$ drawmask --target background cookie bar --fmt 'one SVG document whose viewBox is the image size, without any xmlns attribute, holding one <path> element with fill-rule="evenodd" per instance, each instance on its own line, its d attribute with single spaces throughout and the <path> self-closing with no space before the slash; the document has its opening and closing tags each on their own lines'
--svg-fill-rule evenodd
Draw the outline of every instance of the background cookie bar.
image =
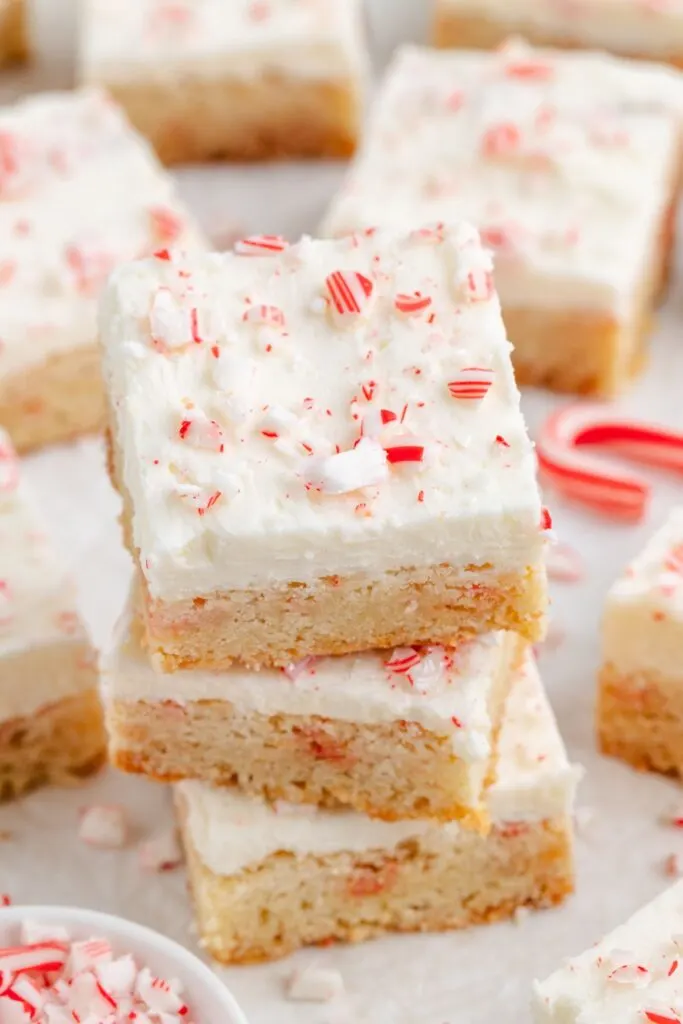
<svg viewBox="0 0 683 1024">
<path fill-rule="evenodd" d="M 207 951 L 223 962 L 259 961 L 289 954 L 301 946 L 334 940 L 357 942 L 392 931 L 422 931 L 458 928 L 510 916 L 518 906 L 545 906 L 560 902 L 573 888 L 571 809 L 575 780 L 535 668 L 530 662 L 514 684 L 501 733 L 498 779 L 488 794 L 493 830 L 485 837 L 463 829 L 455 822 L 414 821 L 382 822 L 350 812 L 314 811 L 267 804 L 193 782 L 179 783 L 177 795 L 200 931 Z"/>
<path fill-rule="evenodd" d="M 97 91 L 65 94 L 44 94 L 0 110 L 0 322 L 3 326 L 0 353 L 0 424 L 8 429 L 19 451 L 70 438 L 102 427 L 104 408 L 98 350 L 95 342 L 96 304 L 100 287 L 115 264 L 171 245 L 200 246 L 203 241 L 176 199 L 173 186 L 146 145 L 131 129 L 115 106 Z"/>
<path fill-rule="evenodd" d="M 28 45 L 26 29 L 26 0 L 0 0 L 0 64 L 26 58 L 28 51 Z"/>
<path fill-rule="evenodd" d="M 85 81 L 104 85 L 126 109 L 134 125 L 150 139 L 166 163 L 216 158 L 255 159 L 283 156 L 342 156 L 353 152 L 360 123 L 365 62 L 361 0 L 270 0 L 267 4 L 245 0 L 183 0 L 171 4 L 163 0 L 85 0 L 82 46 L 82 76 Z"/>
<path fill-rule="evenodd" d="M 325 222 L 324 233 L 340 234 L 376 224 L 392 226 L 472 218 L 495 257 L 495 278 L 512 344 L 517 382 L 609 396 L 621 390 L 641 364 L 654 301 L 665 283 L 672 243 L 673 211 L 679 188 L 683 76 L 670 69 L 593 54 L 568 54 L 516 45 L 497 53 L 447 52 L 409 48 L 398 53 L 380 91 L 363 148 Z"/>
<path fill-rule="evenodd" d="M 603 644 L 598 707 L 598 729 L 603 752 L 622 758 L 637 767 L 683 776 L 683 506 L 672 512 L 666 523 L 612 588 L 608 596 L 603 623 Z"/>
<path fill-rule="evenodd" d="M 495 740 L 515 665 L 521 655 L 522 641 L 514 634 L 488 634 L 454 650 L 402 648 L 390 652 L 349 655 L 340 658 L 308 659 L 287 669 L 252 673 L 240 668 L 217 673 L 187 670 L 159 677 L 145 657 L 129 615 L 120 624 L 112 651 L 104 658 L 103 669 L 111 758 L 118 767 L 167 780 L 194 778 L 218 785 L 232 785 L 265 798 L 332 806 L 342 804 L 381 818 L 423 817 L 464 818 L 475 826 L 485 827 L 484 789 L 495 772 Z"/>
<path fill-rule="evenodd" d="M 568 3 L 561 0 L 437 0 L 435 35 L 436 44 L 443 47 L 459 47 L 492 48 L 500 45 L 511 35 L 520 35 L 532 43 L 543 45 L 605 49 L 622 55 L 669 62 L 679 66 L 683 65 L 683 11 L 678 3 L 654 3 L 647 0 L 586 0 L 576 3 Z"/>
<path fill-rule="evenodd" d="M 243 664 L 284 666 L 303 657 L 416 644 L 447 643 L 486 630 L 510 629 L 532 639 L 542 632 L 545 607 L 544 534 L 532 449 L 526 433 L 488 260 L 473 229 L 464 226 L 405 234 L 371 234 L 338 241 L 304 241 L 290 248 L 280 238 L 249 238 L 238 244 L 236 253 L 176 261 L 152 259 L 115 271 L 103 299 L 100 321 L 111 413 L 114 477 L 124 496 L 125 516 L 143 580 L 147 645 L 163 668 Z"/>
<path fill-rule="evenodd" d="M 59 782 L 87 775 L 99 767 L 105 757 L 105 738 L 98 692 L 95 657 L 75 608 L 75 595 L 70 579 L 52 550 L 19 477 L 19 462 L 6 434 L 0 430 L 0 802 L 47 782 Z"/>
<path fill-rule="evenodd" d="M 534 1018 L 537 1024 L 612 1024 L 641 1021 L 653 1024 L 676 1024 L 680 1021 L 683 998 L 683 977 L 679 969 L 683 943 L 683 882 L 679 882 L 632 916 L 629 920 L 581 955 L 567 960 L 564 966 L 543 982 L 534 985 Z"/>
</svg>

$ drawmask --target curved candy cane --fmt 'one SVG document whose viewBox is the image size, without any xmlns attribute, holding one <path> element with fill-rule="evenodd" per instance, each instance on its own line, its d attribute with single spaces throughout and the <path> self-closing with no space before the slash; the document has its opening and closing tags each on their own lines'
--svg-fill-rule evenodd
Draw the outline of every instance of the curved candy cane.
<svg viewBox="0 0 683 1024">
<path fill-rule="evenodd" d="M 544 425 L 537 444 L 537 454 L 540 473 L 565 495 L 603 513 L 634 522 L 639 521 L 644 515 L 651 488 L 641 477 L 625 471 L 613 461 L 596 458 L 581 449 L 592 446 L 604 449 L 634 461 L 683 473 L 683 433 L 634 420 L 625 420 L 605 413 L 601 407 L 593 405 L 572 405 L 553 414 Z"/>
</svg>

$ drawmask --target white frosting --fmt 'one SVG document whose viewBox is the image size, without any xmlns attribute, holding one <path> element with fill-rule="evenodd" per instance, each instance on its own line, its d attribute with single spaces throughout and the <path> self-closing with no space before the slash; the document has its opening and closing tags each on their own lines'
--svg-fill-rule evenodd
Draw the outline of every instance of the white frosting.
<svg viewBox="0 0 683 1024">
<path fill-rule="evenodd" d="M 606 937 L 581 955 L 567 961 L 564 966 L 543 982 L 534 985 L 534 1007 L 536 1024 L 647 1024 L 648 1020 L 656 1024 L 673 1024 L 683 1018 L 683 880 L 667 890 Z"/>
<path fill-rule="evenodd" d="M 204 864 L 213 872 L 228 876 L 257 863 L 279 851 L 297 855 L 327 855 L 343 851 L 360 852 L 373 849 L 389 849 L 409 839 L 418 839 L 423 850 L 443 851 L 456 845 L 461 831 L 456 821 L 444 824 L 429 820 L 385 822 L 352 812 L 327 812 L 305 807 L 271 809 L 267 804 L 232 791 L 215 789 L 198 782 L 179 783 L 177 790 L 187 810 L 187 835 Z M 498 778 L 488 792 L 487 801 L 495 823 L 532 822 L 567 814 L 571 810 L 577 775 L 568 763 L 564 747 L 534 664 L 530 660 L 511 692 L 500 736 Z"/>
<path fill-rule="evenodd" d="M 672 511 L 663 527 L 656 533 L 611 589 L 607 600 L 603 625 L 603 659 L 624 673 L 657 672 L 667 676 L 683 677 L 683 505 Z"/>
<path fill-rule="evenodd" d="M 37 514 L 20 476 L 19 461 L 6 434 L 0 428 L 0 722 L 28 713 L 93 684 L 92 668 L 85 665 L 83 673 L 44 672 L 34 677 L 22 670 L 17 661 L 8 661 L 24 653 L 56 645 L 83 644 L 85 657 L 86 634 L 75 607 L 75 590 L 72 580 L 48 541 L 41 518 Z"/>
<path fill-rule="evenodd" d="M 683 110 L 683 75 L 671 69 L 592 54 L 537 51 L 516 43 L 496 53 L 436 51 L 405 47 L 395 58 L 382 87 L 364 143 L 346 183 L 326 219 L 325 234 L 340 234 L 373 224 L 394 226 L 471 217 L 495 254 L 497 286 L 503 306 L 595 309 L 626 317 L 633 314 L 664 214 L 673 194 Z"/>
<path fill-rule="evenodd" d="M 236 0 L 85 0 L 81 50 L 82 75 L 86 80 L 98 82 L 159 79 L 190 73 L 206 78 L 233 76 L 247 78 L 280 72 L 310 78 L 354 77 L 365 67 L 361 0 Z"/>
<path fill-rule="evenodd" d="M 354 573 L 371 574 L 408 567 L 491 565 L 494 571 L 520 571 L 541 561 L 540 504 L 532 449 L 522 418 L 498 301 L 490 289 L 489 263 L 472 229 L 460 226 L 429 239 L 391 234 L 323 242 L 305 239 L 278 256 L 200 255 L 189 261 L 146 260 L 115 271 L 103 297 L 100 320 L 105 374 L 115 415 L 115 432 L 123 482 L 132 502 L 134 540 L 151 594 L 169 601 L 217 591 Z M 362 313 L 338 318 L 326 296 L 326 278 L 343 271 L 355 288 Z M 463 369 L 474 366 L 491 372 L 492 385 L 481 402 L 451 397 Z M 432 303 L 415 317 L 399 313 L 396 297 L 418 291 Z M 396 444 L 424 457 L 417 463 L 390 462 Z M 368 299 L 356 277 L 359 272 L 373 292 Z"/>
<path fill-rule="evenodd" d="M 190 248 L 203 243 L 176 199 L 172 179 L 164 173 L 146 143 L 135 135 L 116 108 L 96 90 L 77 93 L 43 94 L 0 110 L 0 318 L 2 341 L 0 348 L 0 379 L 43 362 L 48 356 L 95 342 L 97 295 L 112 266 L 175 243 Z"/>
<path fill-rule="evenodd" d="M 482 17 L 500 22 L 507 32 L 523 32 L 529 28 L 549 34 L 549 41 L 565 42 L 570 40 L 587 46 L 652 57 L 680 57 L 683 50 L 683 3 L 679 0 L 439 0 L 442 10 L 456 15 Z"/>
<path fill-rule="evenodd" d="M 490 633 L 452 650 L 439 647 L 417 649 L 409 648 L 331 658 L 307 659 L 285 671 L 263 670 L 257 673 L 236 668 L 221 672 L 188 670 L 160 676 L 153 670 L 131 623 L 132 610 L 127 612 L 117 627 L 112 647 L 102 661 L 102 673 L 107 699 L 112 702 L 187 702 L 207 700 L 228 702 L 237 714 L 315 716 L 370 725 L 404 721 L 416 723 L 435 734 L 451 741 L 455 755 L 471 762 L 487 762 L 491 753 L 492 714 L 496 711 L 502 684 L 518 651 L 518 641 L 512 634 Z"/>
</svg>

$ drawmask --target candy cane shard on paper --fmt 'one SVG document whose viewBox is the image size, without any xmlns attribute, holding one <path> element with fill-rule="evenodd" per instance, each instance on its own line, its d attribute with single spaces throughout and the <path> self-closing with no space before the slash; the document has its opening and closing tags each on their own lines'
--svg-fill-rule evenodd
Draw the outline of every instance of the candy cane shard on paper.
<svg viewBox="0 0 683 1024">
<path fill-rule="evenodd" d="M 125 108 L 138 129 L 149 138 L 166 164 L 214 159 L 271 159 L 275 157 L 343 157 L 353 152 L 359 130 L 368 68 L 361 0 L 237 0 L 118 0 L 114 7 L 108 0 L 85 0 L 80 41 L 80 77 L 84 81 L 106 87 Z"/>
<path fill-rule="evenodd" d="M 535 1024 L 608 1024 L 613 1021 L 622 1024 L 678 1024 L 683 1020 L 683 882 L 678 882 L 640 910 L 581 955 L 569 959 L 550 977 L 534 985 L 533 1008 Z"/>
<path fill-rule="evenodd" d="M 546 543 L 533 453 L 522 418 L 497 296 L 490 285 L 491 263 L 472 228 L 462 225 L 404 232 L 363 232 L 351 239 L 301 242 L 258 258 L 238 245 L 236 253 L 151 259 L 114 273 L 100 312 L 104 370 L 110 399 L 115 481 L 125 497 L 127 527 L 143 581 L 145 642 L 160 667 L 227 667 L 232 662 L 283 667 L 304 657 L 410 644 L 453 643 L 461 637 L 510 626 L 533 640 L 542 633 L 545 599 L 543 556 Z M 396 296 L 430 297 L 429 305 L 410 317 L 396 307 Z"/>
<path fill-rule="evenodd" d="M 36 507 L 36 501 L 23 483 L 18 459 L 6 434 L 0 430 L 0 677 L 0 803 L 40 784 L 78 779 L 94 771 L 104 760 L 105 737 L 98 694 L 95 657 L 77 610 L 74 583 L 51 546 Z"/>
<path fill-rule="evenodd" d="M 435 45 L 442 47 L 489 49 L 504 44 L 512 35 L 527 38 L 540 45 L 605 50 L 626 56 L 668 62 L 680 67 L 683 60 L 683 15 L 678 4 L 648 0 L 594 0 L 580 4 L 565 0 L 437 0 L 434 30 Z M 519 77 L 543 79 L 548 72 L 542 61 L 530 61 L 517 65 Z"/>
<path fill-rule="evenodd" d="M 677 507 L 615 583 L 608 594 L 602 623 L 602 663 L 600 671 L 597 723 L 601 746 L 604 752 L 620 758 L 639 768 L 683 776 L 683 507 Z"/>
<path fill-rule="evenodd" d="M 217 785 L 236 785 L 253 796 L 310 804 L 351 807 L 382 818 L 456 818 L 472 829 L 487 830 L 486 789 L 495 772 L 497 734 L 514 670 L 523 653 L 523 642 L 512 633 L 491 633 L 454 648 L 411 647 L 331 658 L 310 658 L 284 669 L 263 669 L 257 674 L 238 667 L 219 673 L 191 669 L 161 676 L 148 663 L 130 605 L 102 662 L 105 703 L 110 736 L 110 757 L 119 768 L 161 779 L 197 778 Z"/>
<path fill-rule="evenodd" d="M 323 233 L 336 236 L 375 227 L 414 227 L 417 220 L 432 227 L 436 239 L 441 225 L 466 217 L 474 222 L 495 259 L 495 279 L 512 343 L 517 380 L 563 391 L 611 396 L 623 390 L 639 367 L 651 308 L 665 280 L 672 247 L 673 213 L 678 194 L 681 124 L 683 117 L 683 74 L 670 68 L 616 59 L 603 54 L 534 50 L 517 42 L 492 53 L 404 48 L 395 55 L 379 91 L 364 142 L 323 223 Z M 459 283 L 463 297 L 483 302 L 494 284 L 486 267 L 472 267 Z"/>
<path fill-rule="evenodd" d="M 542 427 L 537 444 L 537 455 L 541 478 L 551 484 L 560 494 L 597 512 L 618 519 L 638 522 L 645 513 L 651 489 L 648 482 L 619 465 L 613 456 L 683 474 L 683 432 L 635 420 L 626 420 L 595 405 L 582 404 L 565 407 L 552 414 Z M 590 453 L 592 447 L 599 452 L 599 457 Z"/>
<path fill-rule="evenodd" d="M 187 249 L 204 246 L 203 238 L 176 196 L 171 179 L 110 100 L 95 90 L 72 93 L 44 93 L 0 109 L 0 424 L 8 430 L 20 451 L 101 429 L 104 418 L 103 394 L 96 341 L 96 306 L 100 288 L 115 265 L 158 250 L 167 252 L 178 244 Z M 185 344 L 192 324 L 176 324 L 169 295 L 161 293 L 155 305 L 154 320 L 160 344 Z"/>
<path fill-rule="evenodd" d="M 177 787 L 177 802 L 202 940 L 208 952 L 223 963 L 270 959 L 287 955 L 307 943 L 358 942 L 394 931 L 422 931 L 458 928 L 511 916 L 518 906 L 542 907 L 561 902 L 573 888 L 571 812 L 577 775 L 570 766 L 534 665 L 529 662 L 513 682 L 500 732 L 497 776 L 486 798 L 493 827 L 487 836 L 463 828 L 455 821 L 440 823 L 431 818 L 384 822 L 355 812 L 269 805 L 255 798 L 196 782 L 181 782 Z M 265 925 L 262 909 L 270 908 Z"/>
</svg>

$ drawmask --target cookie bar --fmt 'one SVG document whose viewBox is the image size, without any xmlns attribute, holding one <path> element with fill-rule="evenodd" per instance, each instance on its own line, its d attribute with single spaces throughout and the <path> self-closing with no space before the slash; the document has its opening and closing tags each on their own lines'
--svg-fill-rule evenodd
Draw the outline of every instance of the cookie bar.
<svg viewBox="0 0 683 1024">
<path fill-rule="evenodd" d="M 111 755 L 116 767 L 170 781 L 193 777 L 216 785 L 237 785 L 246 792 L 275 799 L 328 806 L 344 805 L 384 819 L 423 817 L 460 818 L 478 828 L 487 825 L 483 800 L 485 787 L 495 772 L 495 739 L 514 668 L 521 656 L 523 642 L 513 633 L 489 634 L 456 648 L 407 648 L 333 658 L 309 658 L 284 670 L 229 670 L 223 673 L 188 670 L 162 676 L 154 672 L 141 647 L 136 621 L 129 612 L 123 617 L 102 666 Z"/>
<path fill-rule="evenodd" d="M 161 668 L 285 665 L 310 655 L 326 655 L 418 644 L 454 644 L 466 635 L 506 628 L 532 639 L 542 632 L 545 609 L 544 528 L 532 450 L 523 421 L 489 261 L 473 228 L 460 226 L 410 233 L 381 233 L 334 241 L 303 240 L 295 246 L 268 236 L 244 239 L 231 254 L 142 261 L 114 272 L 102 301 L 100 323 L 110 407 L 113 475 L 124 497 L 126 521 L 143 583 L 147 647 Z"/>
<path fill-rule="evenodd" d="M 105 737 L 97 686 L 96 660 L 76 610 L 73 585 L 50 545 L 20 477 L 19 462 L 7 435 L 0 429 L 0 802 L 48 782 L 63 782 L 88 775 L 99 767 L 105 756 Z"/>
<path fill-rule="evenodd" d="M 519 35 L 537 45 L 607 50 L 625 56 L 666 62 L 683 67 L 683 8 L 677 3 L 659 3 L 648 0 L 581 0 L 571 3 L 561 0 L 437 0 L 435 40 L 437 46 L 462 48 L 469 47 L 485 49 L 498 47 L 511 35 Z"/>
<path fill-rule="evenodd" d="M 603 752 L 623 759 L 636 767 L 683 776 L 683 506 L 671 511 L 668 520 L 612 588 L 608 596 L 603 623 L 602 658 L 597 716 L 600 741 Z"/>
<path fill-rule="evenodd" d="M 97 91 L 41 95 L 0 110 L 0 323 L 3 329 L 0 350 L 0 423 L 9 431 L 19 451 L 62 440 L 103 427 L 104 405 L 96 335 L 96 302 L 101 285 L 114 265 L 177 243 L 189 248 L 204 243 L 178 202 L 172 184 L 143 140 L 136 136 L 115 106 Z"/>
<path fill-rule="evenodd" d="M 534 1020 L 539 1024 L 635 1024 L 678 1024 L 683 1018 L 683 977 L 678 969 L 683 951 L 683 882 L 679 882 L 661 894 L 606 937 L 579 956 L 568 959 L 564 966 L 543 982 L 534 985 Z"/>
<path fill-rule="evenodd" d="M 0 0 L 0 65 L 24 59 L 28 54 L 28 47 L 26 27 L 26 0 Z"/>
<path fill-rule="evenodd" d="M 151 140 L 163 162 L 172 163 L 220 158 L 247 160 L 281 157 L 341 157 L 353 152 L 360 125 L 366 58 L 362 33 L 362 0 L 270 0 L 266 3 L 238 0 L 85 0 L 81 50 L 81 76 L 84 81 L 105 86 L 125 109 L 134 125 Z"/>
<path fill-rule="evenodd" d="M 497 53 L 449 52 L 406 47 L 398 53 L 380 91 L 365 142 L 324 224 L 324 233 L 339 235 L 372 225 L 404 225 L 472 218 L 495 257 L 495 277 L 508 333 L 514 345 L 513 361 L 518 382 L 566 391 L 610 396 L 620 391 L 641 366 L 653 305 L 665 282 L 672 248 L 674 211 L 679 189 L 683 76 L 672 69 L 593 54 L 538 51 L 516 43 Z"/>
<path fill-rule="evenodd" d="M 194 782 L 180 782 L 176 791 L 199 927 L 206 949 L 217 959 L 229 963 L 279 958 L 305 945 L 334 941 L 357 942 L 393 931 L 423 931 L 452 929 L 509 917 L 519 906 L 546 906 L 561 902 L 573 888 L 571 809 L 576 776 L 568 761 L 535 667 L 530 661 L 520 671 L 509 696 L 499 742 L 498 776 L 487 797 L 493 828 L 486 837 L 453 823 L 422 820 L 383 822 L 348 811 L 326 811 L 266 803 Z"/>
</svg>

